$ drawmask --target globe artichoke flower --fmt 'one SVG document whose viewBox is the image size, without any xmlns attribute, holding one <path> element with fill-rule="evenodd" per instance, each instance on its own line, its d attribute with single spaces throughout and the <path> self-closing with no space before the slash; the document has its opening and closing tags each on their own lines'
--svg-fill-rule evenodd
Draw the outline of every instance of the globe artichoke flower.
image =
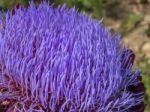
<svg viewBox="0 0 150 112">
<path fill-rule="evenodd" d="M 144 112 L 144 86 L 141 80 L 140 70 L 133 71 L 132 69 L 134 58 L 133 52 L 124 46 L 118 34 L 111 35 L 110 31 L 104 27 L 102 21 L 94 20 L 82 13 L 78 13 L 75 8 L 69 9 L 64 6 L 54 7 L 44 2 L 37 6 L 31 2 L 28 8 L 20 7 L 14 11 L 8 11 L 5 15 L 5 19 L 1 14 L 0 19 L 0 105 L 5 107 L 5 111 L 10 112 Z"/>
</svg>

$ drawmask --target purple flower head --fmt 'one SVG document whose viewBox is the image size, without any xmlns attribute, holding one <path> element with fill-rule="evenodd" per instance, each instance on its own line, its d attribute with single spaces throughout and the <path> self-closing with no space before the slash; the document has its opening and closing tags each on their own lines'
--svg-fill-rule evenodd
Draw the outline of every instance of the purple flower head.
<svg viewBox="0 0 150 112">
<path fill-rule="evenodd" d="M 75 9 L 68 9 L 64 6 L 55 8 L 44 2 L 37 7 L 32 2 L 28 8 L 18 7 L 13 14 L 9 10 L 5 16 L 5 20 L 1 15 L 0 22 L 0 105 L 3 105 L 7 103 L 7 112 L 85 112 L 144 112 L 144 86 L 140 79 L 141 78 L 139 70 L 132 71 L 132 67 L 134 59 L 134 55 L 132 51 L 124 47 L 121 42 L 118 35 L 110 35 L 109 31 L 105 29 L 101 21 L 97 21 L 90 18 L 83 14 L 79 14 Z"/>
</svg>

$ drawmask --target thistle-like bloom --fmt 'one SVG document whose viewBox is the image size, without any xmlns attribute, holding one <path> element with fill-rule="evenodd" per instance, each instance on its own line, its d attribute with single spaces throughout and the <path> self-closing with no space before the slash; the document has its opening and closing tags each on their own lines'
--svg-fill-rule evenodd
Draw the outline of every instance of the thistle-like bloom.
<svg viewBox="0 0 150 112">
<path fill-rule="evenodd" d="M 41 3 L 38 7 L 31 3 L 28 9 L 21 7 L 12 12 L 8 11 L 3 19 L 1 15 L 0 24 L 0 105 L 7 105 L 6 111 L 9 112 L 80 112 L 143 112 L 144 108 L 144 87 L 140 80 L 140 71 L 138 70 L 133 71 L 132 68 L 134 58 L 134 54 L 128 49 L 123 46 L 118 35 L 110 35 L 109 31 L 105 29 L 101 21 L 94 20 L 81 13 L 79 15 L 76 9 L 68 9 L 64 6 L 55 8 L 45 3 Z"/>
</svg>

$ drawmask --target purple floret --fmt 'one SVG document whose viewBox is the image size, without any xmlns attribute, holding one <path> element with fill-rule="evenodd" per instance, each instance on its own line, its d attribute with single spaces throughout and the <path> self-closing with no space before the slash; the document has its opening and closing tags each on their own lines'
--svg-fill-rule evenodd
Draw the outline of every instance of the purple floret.
<svg viewBox="0 0 150 112">
<path fill-rule="evenodd" d="M 134 71 L 132 69 L 134 59 L 134 55 L 132 51 L 124 47 L 118 35 L 111 35 L 109 31 L 105 29 L 101 21 L 94 20 L 81 13 L 80 14 L 74 9 L 68 9 L 64 6 L 55 8 L 44 2 L 37 6 L 35 6 L 32 2 L 28 8 L 20 7 L 13 12 L 9 11 L 5 14 L 6 18 L 0 17 L 0 104 L 3 105 L 6 101 L 8 104 L 6 110 L 9 112 L 33 112 L 144 112 L 144 86 L 140 79 L 141 78 L 139 69 Z"/>
</svg>

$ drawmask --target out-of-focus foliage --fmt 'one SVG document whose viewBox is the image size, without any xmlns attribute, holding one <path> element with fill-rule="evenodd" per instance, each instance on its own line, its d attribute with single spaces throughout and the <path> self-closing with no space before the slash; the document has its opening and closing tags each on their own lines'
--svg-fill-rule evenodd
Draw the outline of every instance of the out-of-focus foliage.
<svg viewBox="0 0 150 112">
<path fill-rule="evenodd" d="M 150 112 L 150 69 L 149 71 L 150 63 L 149 61 L 150 59 L 147 58 L 147 59 L 140 60 L 143 61 L 139 63 L 139 65 L 142 71 L 143 75 L 143 81 L 145 85 L 146 91 L 146 97 L 145 97 L 147 104 L 147 110 L 144 112 Z"/>
<path fill-rule="evenodd" d="M 105 9 L 104 11 L 105 5 L 105 0 L 95 0 L 93 3 L 93 0 L 48 0 L 51 2 L 49 3 L 54 3 L 55 5 L 66 4 L 69 8 L 70 6 L 70 8 L 75 6 L 79 11 L 84 11 L 89 14 L 96 18 L 99 18 L 103 16 L 104 18 L 105 14 Z M 29 0 L 0 0 L 0 6 L 5 9 L 6 8 L 11 8 L 17 4 L 19 3 L 20 4 L 27 5 L 28 1 Z M 37 3 L 41 1 L 39 0 L 31 0 L 36 2 L 37 2 Z"/>
<path fill-rule="evenodd" d="M 104 4 L 104 0 L 94 0 L 96 1 L 90 0 L 55 0 L 55 3 L 58 4 L 64 4 L 64 3 L 68 5 L 70 7 L 76 6 L 74 7 L 78 8 L 79 11 L 85 11 L 93 16 L 93 17 L 100 18 L 100 17 L 105 15 L 105 13 L 104 6 L 105 8 Z"/>
<path fill-rule="evenodd" d="M 18 4 L 27 5 L 28 1 L 29 0 L 0 0 L 0 7 L 3 9 L 10 9 L 15 7 L 13 6 L 16 6 Z"/>
<path fill-rule="evenodd" d="M 126 34 L 136 27 L 140 22 L 141 21 L 143 20 L 144 16 L 141 12 L 140 14 L 130 14 L 128 15 L 124 18 L 123 18 L 120 28 L 121 35 L 122 33 L 123 35 Z"/>
</svg>

